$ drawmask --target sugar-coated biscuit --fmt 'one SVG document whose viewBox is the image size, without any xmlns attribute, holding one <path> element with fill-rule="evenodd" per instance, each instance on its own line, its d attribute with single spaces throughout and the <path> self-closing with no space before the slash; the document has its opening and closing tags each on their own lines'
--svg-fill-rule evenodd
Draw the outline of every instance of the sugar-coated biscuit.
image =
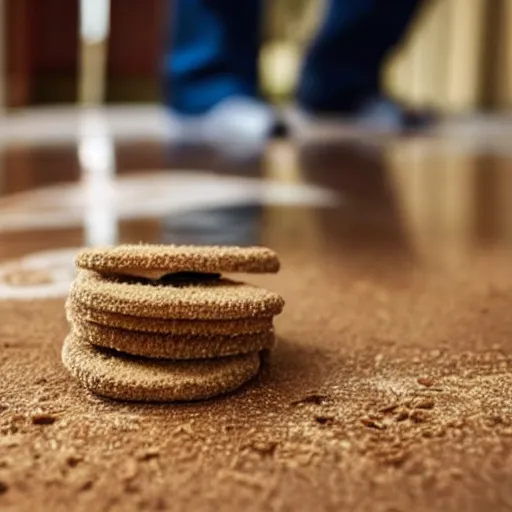
<svg viewBox="0 0 512 512">
<path fill-rule="evenodd" d="M 210 274 L 239 272 L 248 273 L 274 273 L 279 270 L 280 264 L 277 254 L 268 248 L 259 247 L 210 246 L 151 245 L 120 245 L 115 247 L 95 248 L 88 248 L 79 252 L 75 259 L 75 264 L 82 269 L 91 270 L 104 274 L 119 274 L 158 279 L 167 274 L 185 272 L 193 272 Z"/>
<path fill-rule="evenodd" d="M 169 319 L 147 318 L 103 311 L 88 307 L 69 297 L 66 303 L 66 313 L 69 321 L 75 316 L 87 321 L 106 326 L 135 331 L 153 333 L 183 335 L 197 335 L 201 336 L 208 335 L 239 335 L 261 333 L 272 329 L 273 317 L 230 319 L 232 320 L 183 320 Z"/>
<path fill-rule="evenodd" d="M 246 318 L 258 318 L 278 315 L 282 310 L 285 301 L 276 293 L 243 283 L 222 279 L 198 284 L 178 286 L 159 284 L 153 285 L 139 282 L 135 279 L 113 278 L 105 277 L 93 272 L 81 271 L 71 286 L 70 294 L 73 299 L 90 308 L 133 316 L 166 319 L 195 320 L 224 320 Z"/>
<path fill-rule="evenodd" d="M 62 350 L 62 362 L 73 377 L 93 393 L 106 397 L 120 400 L 158 402 L 200 400 L 229 392 L 239 387 L 256 375 L 260 366 L 260 354 L 256 353 L 220 358 L 185 361 L 163 360 L 155 360 L 115 354 L 111 351 L 94 347 L 73 334 L 69 334 L 65 339 Z"/>
<path fill-rule="evenodd" d="M 79 338 L 96 346 L 112 349 L 123 353 L 150 358 L 166 358 L 180 360 L 187 359 L 197 359 L 221 357 L 250 353 L 272 348 L 274 344 L 274 330 L 253 334 L 234 336 L 222 336 L 214 335 L 204 336 L 145 333 L 104 326 L 76 317 L 71 319 L 72 330 Z"/>
</svg>

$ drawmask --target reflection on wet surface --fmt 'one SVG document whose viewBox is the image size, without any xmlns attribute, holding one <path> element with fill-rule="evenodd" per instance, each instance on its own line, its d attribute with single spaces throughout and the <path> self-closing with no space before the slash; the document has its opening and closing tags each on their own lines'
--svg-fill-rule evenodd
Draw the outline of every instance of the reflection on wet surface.
<svg viewBox="0 0 512 512">
<path fill-rule="evenodd" d="M 264 209 L 261 203 L 216 208 L 172 215 L 163 220 L 163 233 L 162 242 L 172 244 L 197 245 L 237 245 L 242 246 L 261 245 L 260 228 Z"/>
<path fill-rule="evenodd" d="M 273 143 L 261 159 L 241 162 L 223 161 L 223 157 L 211 157 L 211 150 L 173 148 L 158 141 L 128 144 L 117 143 L 92 120 L 78 146 L 8 146 L 4 148 L 0 185 L 0 260 L 43 249 L 85 244 L 94 245 L 134 241 L 190 243 L 237 243 L 241 245 L 268 242 L 282 244 L 316 245 L 321 240 L 333 251 L 379 251 L 379 255 L 396 254 L 453 261 L 491 247 L 509 247 L 512 237 L 512 175 L 507 155 L 460 150 L 460 145 L 441 144 L 434 138 L 392 138 L 376 141 L 322 142 L 296 147 L 288 143 Z"/>
</svg>

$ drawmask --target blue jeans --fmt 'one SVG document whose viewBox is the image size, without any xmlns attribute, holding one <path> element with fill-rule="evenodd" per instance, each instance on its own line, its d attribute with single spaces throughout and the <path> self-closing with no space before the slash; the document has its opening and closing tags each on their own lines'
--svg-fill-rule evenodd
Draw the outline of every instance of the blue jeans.
<svg viewBox="0 0 512 512">
<path fill-rule="evenodd" d="M 164 95 L 166 104 L 177 111 L 186 114 L 202 114 L 222 100 L 233 95 L 258 98 L 257 62 L 259 49 L 259 31 L 263 4 L 258 0 L 172 0 L 171 18 L 164 64 Z M 380 86 L 380 66 L 388 51 L 400 40 L 420 0 L 330 0 L 324 21 L 306 56 L 297 93 L 299 103 L 308 110 L 333 112 L 349 110 L 360 101 L 379 92 Z"/>
</svg>

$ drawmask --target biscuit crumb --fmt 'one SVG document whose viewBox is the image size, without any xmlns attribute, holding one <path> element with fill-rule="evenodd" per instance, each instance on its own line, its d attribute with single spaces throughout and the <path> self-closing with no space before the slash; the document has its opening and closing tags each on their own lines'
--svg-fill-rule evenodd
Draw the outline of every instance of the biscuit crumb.
<svg viewBox="0 0 512 512">
<path fill-rule="evenodd" d="M 399 406 L 398 402 L 387 406 L 385 406 L 380 409 L 379 408 L 379 412 L 384 413 L 391 413 L 395 411 Z"/>
<path fill-rule="evenodd" d="M 417 382 L 421 385 L 428 388 L 433 386 L 434 385 L 434 381 L 432 378 L 426 377 L 421 377 L 417 379 Z"/>
<path fill-rule="evenodd" d="M 271 440 L 255 440 L 244 446 L 241 448 L 247 448 L 257 453 L 263 457 L 269 457 L 273 456 L 276 450 L 278 443 Z"/>
<path fill-rule="evenodd" d="M 424 399 L 413 404 L 415 409 L 433 409 L 435 404 L 434 400 L 430 399 Z"/>
<path fill-rule="evenodd" d="M 90 490 L 93 488 L 94 482 L 91 480 L 87 480 L 80 486 L 79 490 L 83 492 L 85 492 Z"/>
<path fill-rule="evenodd" d="M 159 458 L 160 452 L 159 448 L 155 447 L 150 447 L 145 450 L 138 456 L 138 460 L 143 461 L 147 461 L 155 458 Z"/>
<path fill-rule="evenodd" d="M 334 422 L 335 418 L 333 415 L 329 415 L 325 414 L 326 415 L 316 415 L 314 418 L 317 423 L 321 425 L 323 425 L 330 424 Z"/>
<path fill-rule="evenodd" d="M 374 428 L 379 430 L 383 430 L 387 427 L 381 422 L 380 421 L 369 418 L 363 418 L 362 420 L 361 418 L 361 423 L 365 426 L 370 428 Z"/>
<path fill-rule="evenodd" d="M 313 392 L 308 394 L 303 397 L 298 399 L 291 402 L 290 401 L 291 405 L 307 404 L 311 404 L 320 405 L 327 401 L 329 399 L 328 395 L 320 393 Z"/>
<path fill-rule="evenodd" d="M 32 423 L 35 425 L 50 425 L 56 422 L 57 418 L 56 416 L 50 414 L 44 413 L 40 413 L 32 415 Z"/>
<path fill-rule="evenodd" d="M 403 410 L 398 411 L 397 415 L 395 418 L 396 421 L 399 422 L 407 420 L 409 418 L 409 414 L 406 410 L 402 409 Z"/>
<path fill-rule="evenodd" d="M 75 467 L 84 460 L 83 457 L 82 457 L 78 455 L 69 455 L 66 459 L 66 463 L 69 467 L 73 468 Z"/>
<path fill-rule="evenodd" d="M 418 423 L 423 423 L 427 421 L 428 421 L 428 416 L 425 411 L 419 410 L 415 410 L 410 414 L 410 418 L 413 422 Z"/>
</svg>

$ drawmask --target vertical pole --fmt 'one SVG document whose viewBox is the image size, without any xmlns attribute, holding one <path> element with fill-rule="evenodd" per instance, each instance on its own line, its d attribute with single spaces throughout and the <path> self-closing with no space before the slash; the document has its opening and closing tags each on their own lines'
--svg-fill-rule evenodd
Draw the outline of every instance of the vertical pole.
<svg viewBox="0 0 512 512">
<path fill-rule="evenodd" d="M 110 0 L 80 0 L 80 26 L 79 63 L 80 67 L 79 76 L 79 88 L 78 95 L 81 105 L 99 105 L 104 101 L 105 97 L 106 70 L 110 11 Z"/>
<path fill-rule="evenodd" d="M 78 156 L 81 169 L 81 182 L 85 200 L 84 227 L 84 244 L 89 245 L 108 245 L 117 243 L 118 231 L 118 223 L 115 196 L 116 192 L 115 181 L 116 166 L 114 141 L 105 114 L 100 108 L 105 99 L 106 69 L 110 15 L 110 0 L 80 0 L 80 46 L 79 101 L 82 107 L 78 148 Z"/>
</svg>

